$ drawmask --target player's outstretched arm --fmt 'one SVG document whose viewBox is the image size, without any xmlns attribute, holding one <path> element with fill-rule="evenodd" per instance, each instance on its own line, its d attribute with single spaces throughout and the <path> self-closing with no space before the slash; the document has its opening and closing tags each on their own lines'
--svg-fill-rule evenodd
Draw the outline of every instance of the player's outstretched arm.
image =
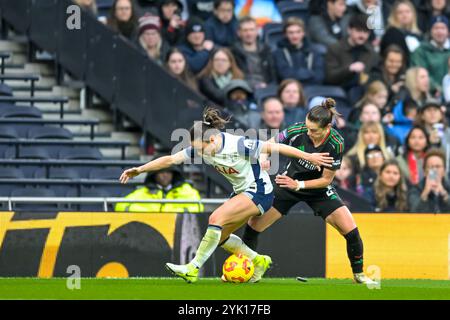
<svg viewBox="0 0 450 320">
<path fill-rule="evenodd" d="M 320 168 L 320 166 L 330 167 L 332 166 L 333 158 L 329 156 L 329 153 L 308 153 L 300 150 L 288 145 L 270 142 L 263 142 L 262 151 L 260 152 L 270 154 L 274 152 L 277 152 L 288 157 L 302 159 L 306 160 L 312 163 Z"/>
<path fill-rule="evenodd" d="M 138 167 L 134 167 L 126 170 L 122 173 L 119 179 L 121 183 L 127 183 L 129 179 L 133 178 L 144 172 L 148 172 L 161 170 L 181 163 L 185 160 L 184 150 L 172 155 L 168 156 L 164 156 L 151 161 L 143 165 Z"/>
</svg>

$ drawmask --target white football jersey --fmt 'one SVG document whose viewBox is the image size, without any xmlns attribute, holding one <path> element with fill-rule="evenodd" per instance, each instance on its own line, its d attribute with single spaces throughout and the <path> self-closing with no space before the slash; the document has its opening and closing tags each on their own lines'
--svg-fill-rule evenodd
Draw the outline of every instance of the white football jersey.
<svg viewBox="0 0 450 320">
<path fill-rule="evenodd" d="M 262 141 L 247 139 L 245 137 L 232 135 L 227 133 L 221 133 L 223 143 L 221 149 L 213 156 L 204 154 L 196 154 L 199 156 L 201 156 L 206 163 L 212 166 L 228 180 L 232 184 L 234 192 L 238 194 L 245 191 L 262 192 L 265 194 L 272 192 L 273 187 L 268 174 L 261 166 L 258 160 L 262 149 Z M 185 153 L 186 159 L 193 159 L 197 152 L 191 147 L 184 149 Z"/>
</svg>

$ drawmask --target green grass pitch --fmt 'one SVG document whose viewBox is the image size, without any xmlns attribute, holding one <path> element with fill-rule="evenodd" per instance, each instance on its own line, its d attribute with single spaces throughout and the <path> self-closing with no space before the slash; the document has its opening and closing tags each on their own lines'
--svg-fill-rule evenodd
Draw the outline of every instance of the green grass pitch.
<svg viewBox="0 0 450 320">
<path fill-rule="evenodd" d="M 318 279 L 310 279 L 306 284 L 293 279 L 267 278 L 256 284 L 240 284 L 222 283 L 218 278 L 210 278 L 200 279 L 196 284 L 186 284 L 182 279 L 168 278 L 140 278 L 118 279 L 103 279 L 81 278 L 81 289 L 69 290 L 66 285 L 67 279 L 58 278 L 50 279 L 22 278 L 0 278 L 0 299 L 147 299 L 168 300 L 172 299 L 183 300 L 257 300 L 261 299 L 272 300 L 322 299 L 450 299 L 450 281 L 420 280 L 382 280 L 380 289 L 370 289 L 363 285 L 355 285 L 352 280 Z"/>
</svg>

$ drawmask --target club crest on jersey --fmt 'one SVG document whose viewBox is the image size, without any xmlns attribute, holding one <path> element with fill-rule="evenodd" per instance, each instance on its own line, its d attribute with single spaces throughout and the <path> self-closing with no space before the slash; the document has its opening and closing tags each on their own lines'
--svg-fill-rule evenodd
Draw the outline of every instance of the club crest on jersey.
<svg viewBox="0 0 450 320">
<path fill-rule="evenodd" d="M 217 165 L 213 167 L 220 173 L 228 175 L 237 174 L 239 174 L 239 172 L 233 168 L 232 167 L 218 166 Z"/>
</svg>

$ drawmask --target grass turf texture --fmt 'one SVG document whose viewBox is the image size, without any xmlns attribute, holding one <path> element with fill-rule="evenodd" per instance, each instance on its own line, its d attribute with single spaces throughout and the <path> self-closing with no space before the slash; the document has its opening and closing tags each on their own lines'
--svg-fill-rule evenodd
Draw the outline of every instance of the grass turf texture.
<svg viewBox="0 0 450 320">
<path fill-rule="evenodd" d="M 239 284 L 223 283 L 218 279 L 207 278 L 201 279 L 195 284 L 186 284 L 182 279 L 166 278 L 96 279 L 88 278 L 81 279 L 81 290 L 69 290 L 66 286 L 67 279 L 58 278 L 50 279 L 24 278 L 0 278 L 0 299 L 147 299 L 168 300 L 172 299 L 187 300 L 256 300 L 260 299 L 275 300 L 320 299 L 450 299 L 450 281 L 420 280 L 382 280 L 380 289 L 369 289 L 363 285 L 355 285 L 352 280 L 322 279 L 310 279 L 306 284 L 293 279 L 267 278 L 256 284 Z"/>
</svg>

